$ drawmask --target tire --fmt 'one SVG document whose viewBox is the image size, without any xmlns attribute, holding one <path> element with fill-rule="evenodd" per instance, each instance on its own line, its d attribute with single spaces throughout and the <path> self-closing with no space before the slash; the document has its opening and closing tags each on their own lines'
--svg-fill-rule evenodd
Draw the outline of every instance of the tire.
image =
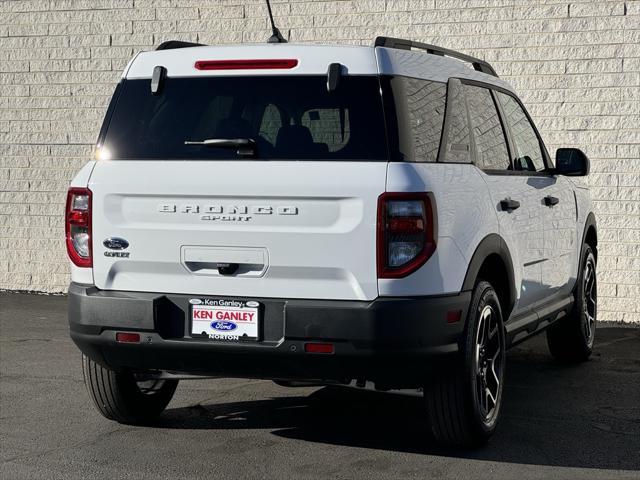
<svg viewBox="0 0 640 480">
<path fill-rule="evenodd" d="M 498 296 L 490 283 L 480 280 L 475 286 L 469 311 L 464 335 L 461 341 L 462 352 L 455 366 L 429 379 L 424 389 L 424 396 L 431 433 L 438 444 L 449 446 L 467 448 L 477 447 L 485 444 L 495 431 L 499 420 L 502 403 L 506 354 L 504 325 Z M 492 396 L 486 395 L 487 388 Z"/>
<path fill-rule="evenodd" d="M 566 317 L 561 319 L 550 327 L 547 331 L 547 341 L 550 352 L 555 359 L 564 363 L 579 363 L 588 360 L 592 352 L 595 336 L 597 313 L 597 286 L 595 254 L 589 244 L 584 244 L 583 251 L 575 292 L 575 302 L 571 312 Z"/>
<path fill-rule="evenodd" d="M 97 409 L 105 418 L 126 424 L 147 424 L 153 422 L 164 410 L 172 398 L 178 384 L 178 380 L 159 380 L 137 381 L 131 373 L 120 373 L 103 367 L 83 354 L 82 359 L 83 376 L 89 395 Z"/>
</svg>

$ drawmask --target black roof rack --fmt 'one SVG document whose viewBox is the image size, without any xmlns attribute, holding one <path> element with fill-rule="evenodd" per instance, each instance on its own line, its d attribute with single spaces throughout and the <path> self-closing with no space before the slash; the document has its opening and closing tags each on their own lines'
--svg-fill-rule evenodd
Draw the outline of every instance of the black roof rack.
<svg viewBox="0 0 640 480">
<path fill-rule="evenodd" d="M 204 46 L 204 44 L 196 43 L 181 41 L 173 40 L 169 40 L 171 41 L 166 41 L 160 44 L 155 50 L 165 50 L 183 48 L 200 46 Z"/>
<path fill-rule="evenodd" d="M 473 68 L 477 71 L 498 77 L 497 73 L 489 63 L 485 61 L 456 51 L 433 45 L 408 40 L 389 37 L 377 37 L 375 40 L 375 46 L 407 50 L 411 50 L 412 48 L 424 50 L 429 54 L 452 57 L 472 64 Z"/>
</svg>

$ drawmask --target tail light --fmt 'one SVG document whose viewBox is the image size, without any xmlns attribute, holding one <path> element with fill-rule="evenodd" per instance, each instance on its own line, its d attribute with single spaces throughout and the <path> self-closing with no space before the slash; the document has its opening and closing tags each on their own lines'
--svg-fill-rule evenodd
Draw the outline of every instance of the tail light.
<svg viewBox="0 0 640 480">
<path fill-rule="evenodd" d="M 379 197 L 378 204 L 377 239 L 377 269 L 379 278 L 399 278 L 404 277 L 414 272 L 426 262 L 435 250 L 434 226 L 432 206 L 430 197 L 425 193 L 384 193 Z"/>
<path fill-rule="evenodd" d="M 91 220 L 92 194 L 90 190 L 86 188 L 70 188 L 67 197 L 65 219 L 66 243 L 68 255 L 73 263 L 79 267 L 92 267 L 91 226 Z"/>
</svg>

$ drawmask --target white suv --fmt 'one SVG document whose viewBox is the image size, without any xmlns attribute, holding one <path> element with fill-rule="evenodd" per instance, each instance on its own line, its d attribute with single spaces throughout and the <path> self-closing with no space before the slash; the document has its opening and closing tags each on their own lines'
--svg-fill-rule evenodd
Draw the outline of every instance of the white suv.
<svg viewBox="0 0 640 480">
<path fill-rule="evenodd" d="M 170 400 L 180 378 L 222 376 L 272 379 L 282 384 L 342 384 L 387 390 L 416 389 L 424 394 L 425 415 L 438 442 L 469 446 L 485 441 L 495 430 L 502 402 L 506 348 L 546 329 L 552 355 L 567 361 L 587 360 L 593 346 L 596 312 L 596 226 L 587 188 L 577 177 L 589 174 L 589 160 L 577 149 L 559 149 L 554 167 L 534 124 L 511 87 L 484 61 L 431 45 L 380 36 L 373 47 L 274 44 L 210 47 L 171 41 L 135 57 L 126 68 L 109 107 L 98 140 L 96 160 L 86 164 L 73 181 L 67 200 L 66 235 L 72 275 L 69 296 L 70 335 L 82 351 L 85 381 L 98 410 L 107 418 L 126 423 L 142 423 L 159 416 Z"/>
</svg>

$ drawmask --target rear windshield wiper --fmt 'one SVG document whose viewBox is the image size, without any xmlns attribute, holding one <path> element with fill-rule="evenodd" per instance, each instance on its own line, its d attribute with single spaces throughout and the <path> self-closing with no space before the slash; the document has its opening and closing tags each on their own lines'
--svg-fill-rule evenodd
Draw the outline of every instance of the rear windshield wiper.
<svg viewBox="0 0 640 480">
<path fill-rule="evenodd" d="M 224 148 L 237 149 L 237 154 L 246 157 L 257 157 L 257 147 L 256 143 L 253 139 L 245 138 L 227 139 L 229 138 L 216 138 L 212 139 L 207 139 L 200 141 L 190 141 L 188 140 L 183 143 L 186 145 L 196 145 L 220 148 Z"/>
</svg>

